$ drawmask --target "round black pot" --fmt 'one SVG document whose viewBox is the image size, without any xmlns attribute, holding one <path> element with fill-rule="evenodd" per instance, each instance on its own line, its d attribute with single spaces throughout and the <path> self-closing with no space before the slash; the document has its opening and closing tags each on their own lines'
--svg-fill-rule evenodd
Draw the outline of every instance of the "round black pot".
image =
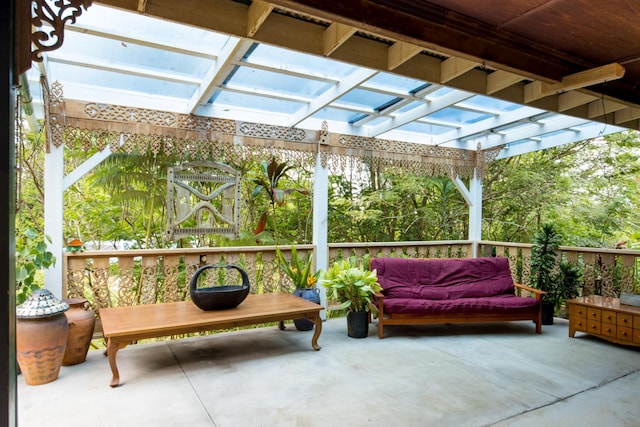
<svg viewBox="0 0 640 427">
<path fill-rule="evenodd" d="M 297 288 L 293 291 L 293 295 L 297 296 L 314 303 L 320 304 L 319 290 L 315 288 Z M 308 331 L 313 329 L 314 323 L 307 319 L 294 319 L 294 323 L 297 330 L 302 331 Z"/>
<path fill-rule="evenodd" d="M 542 304 L 542 325 L 553 325 L 554 318 L 555 306 L 553 302 L 547 302 L 543 301 Z"/>
<path fill-rule="evenodd" d="M 368 313 L 364 311 L 362 312 L 351 312 L 351 311 L 347 313 L 347 326 L 348 336 L 354 338 L 366 338 L 368 335 L 369 326 L 368 317 Z"/>
</svg>

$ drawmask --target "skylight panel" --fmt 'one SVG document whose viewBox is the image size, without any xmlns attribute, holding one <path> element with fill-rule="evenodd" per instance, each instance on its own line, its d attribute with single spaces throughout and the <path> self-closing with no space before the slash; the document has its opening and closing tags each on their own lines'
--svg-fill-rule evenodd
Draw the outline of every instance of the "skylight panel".
<svg viewBox="0 0 640 427">
<path fill-rule="evenodd" d="M 339 108 L 325 107 L 312 116 L 315 119 L 332 121 L 345 123 L 351 123 L 356 120 L 362 117 L 362 113 L 341 109 Z"/>
<path fill-rule="evenodd" d="M 241 93 L 232 92 L 223 90 L 218 92 L 213 98 L 214 100 L 213 105 L 221 108 L 225 107 L 230 109 L 237 108 L 247 109 L 255 111 L 263 111 L 266 113 L 272 113 L 293 114 L 303 107 L 304 103 L 293 101 L 281 100 L 277 100 L 270 98 Z"/>
<path fill-rule="evenodd" d="M 421 107 L 425 105 L 425 102 L 421 101 L 414 101 L 402 107 L 397 110 L 397 113 L 400 114 L 407 112 L 416 108 Z"/>
<path fill-rule="evenodd" d="M 483 120 L 492 116 L 491 114 L 484 114 L 466 110 L 452 107 L 449 107 L 431 114 L 428 116 L 438 120 L 459 124 L 471 124 Z"/>
<path fill-rule="evenodd" d="M 56 63 L 50 63 L 49 66 L 51 73 L 52 80 L 57 80 L 61 82 L 64 87 L 68 85 L 84 85 L 113 90 L 135 92 L 146 95 L 151 94 L 159 96 L 165 96 L 186 99 L 190 98 L 194 92 L 196 87 L 190 84 L 184 84 L 175 82 L 163 81 L 133 75 L 117 73 L 111 71 L 83 68 L 72 65 Z"/>
<path fill-rule="evenodd" d="M 186 49 L 212 55 L 217 55 L 229 39 L 229 36 L 194 27 L 162 20 L 139 14 L 131 13 L 114 8 L 94 4 L 84 12 L 75 24 L 70 24 L 68 28 L 80 27 L 103 32 L 124 39 L 138 39 L 160 44 L 176 49 Z M 67 33 L 73 32 L 65 30 L 65 44 L 67 37 Z"/>
<path fill-rule="evenodd" d="M 340 104 L 355 105 L 353 106 L 365 107 L 372 110 L 375 110 L 380 107 L 388 106 L 390 102 L 396 100 L 397 98 L 393 96 L 371 91 L 360 89 L 353 89 L 338 99 L 336 103 Z"/>
<path fill-rule="evenodd" d="M 282 70 L 306 74 L 311 77 L 338 80 L 352 73 L 358 67 L 321 57 L 294 52 L 286 49 L 259 44 L 245 60 L 245 61 L 251 64 L 259 64 Z"/>
<path fill-rule="evenodd" d="M 276 91 L 296 96 L 310 98 L 317 96 L 328 89 L 333 84 L 326 82 L 315 80 L 306 79 L 290 75 L 242 66 L 240 66 L 226 84 L 272 91 Z"/>
<path fill-rule="evenodd" d="M 523 107 L 518 104 L 505 101 L 485 96 L 478 95 L 468 99 L 464 101 L 464 104 L 476 107 L 482 109 L 504 112 L 512 111 Z"/>
<path fill-rule="evenodd" d="M 453 128 L 446 126 L 424 123 L 415 121 L 407 124 L 401 127 L 397 128 L 398 131 L 410 132 L 424 134 L 433 135 L 437 135 L 442 134 L 451 130 Z"/>
<path fill-rule="evenodd" d="M 130 42 L 126 42 L 79 33 L 70 32 L 65 38 L 63 48 L 48 55 L 51 60 L 73 61 L 84 62 L 89 65 L 100 64 L 108 64 L 112 67 L 136 67 L 145 68 L 152 71 L 172 72 L 200 78 L 204 77 L 214 63 L 213 59 L 187 55 L 183 53 L 159 49 Z"/>
<path fill-rule="evenodd" d="M 373 85 L 378 85 L 389 88 L 402 93 L 409 93 L 417 88 L 422 88 L 426 82 L 394 74 L 381 72 L 369 79 L 367 83 Z"/>
</svg>

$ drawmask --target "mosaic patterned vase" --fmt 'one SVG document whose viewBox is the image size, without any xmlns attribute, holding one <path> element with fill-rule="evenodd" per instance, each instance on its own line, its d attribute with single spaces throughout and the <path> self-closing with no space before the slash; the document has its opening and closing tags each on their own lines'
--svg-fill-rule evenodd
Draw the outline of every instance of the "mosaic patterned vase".
<svg viewBox="0 0 640 427">
<path fill-rule="evenodd" d="M 47 289 L 41 289 L 33 292 L 24 303 L 16 307 L 16 357 L 26 384 L 31 385 L 39 385 L 54 381 L 58 376 L 65 351 L 68 333 L 68 322 L 64 312 L 70 308 L 68 304 L 57 299 Z"/>
</svg>

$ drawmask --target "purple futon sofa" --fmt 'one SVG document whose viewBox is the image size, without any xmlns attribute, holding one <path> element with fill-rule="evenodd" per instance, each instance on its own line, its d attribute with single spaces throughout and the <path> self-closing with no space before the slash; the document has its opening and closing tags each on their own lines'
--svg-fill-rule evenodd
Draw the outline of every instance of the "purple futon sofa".
<svg viewBox="0 0 640 427">
<path fill-rule="evenodd" d="M 508 259 L 503 257 L 429 259 L 385 258 L 373 258 L 370 263 L 371 270 L 375 269 L 382 289 L 375 299 L 378 312 L 378 337 L 383 338 L 383 325 L 442 323 L 530 320 L 535 323 L 536 333 L 541 333 L 541 299 L 544 292 L 514 283 L 511 275 Z M 516 294 L 516 288 L 535 294 L 535 297 L 521 297 Z"/>
</svg>

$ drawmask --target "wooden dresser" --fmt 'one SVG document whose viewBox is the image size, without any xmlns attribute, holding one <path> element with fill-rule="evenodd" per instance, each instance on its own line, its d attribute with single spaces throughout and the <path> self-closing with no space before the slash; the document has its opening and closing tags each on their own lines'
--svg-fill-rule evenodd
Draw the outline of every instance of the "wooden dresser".
<svg viewBox="0 0 640 427">
<path fill-rule="evenodd" d="M 569 311 L 569 336 L 574 337 L 576 331 L 584 332 L 619 344 L 640 346 L 640 306 L 621 305 L 618 298 L 595 296 L 587 296 L 566 301 Z"/>
</svg>

